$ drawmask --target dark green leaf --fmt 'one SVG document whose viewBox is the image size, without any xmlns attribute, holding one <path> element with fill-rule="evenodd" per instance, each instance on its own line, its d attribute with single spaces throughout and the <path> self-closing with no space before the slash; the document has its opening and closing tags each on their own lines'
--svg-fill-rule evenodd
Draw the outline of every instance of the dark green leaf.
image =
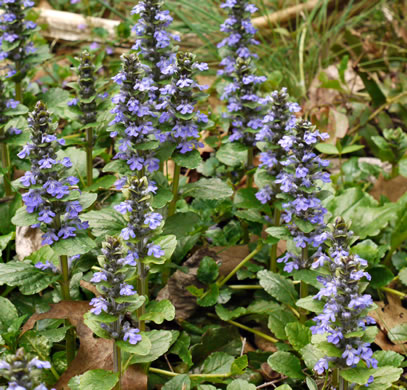
<svg viewBox="0 0 407 390">
<path fill-rule="evenodd" d="M 374 288 L 378 288 L 386 286 L 393 280 L 394 276 L 392 272 L 386 266 L 382 265 L 376 265 L 378 266 L 370 267 L 368 271 L 372 279 L 371 280 L 370 285 Z"/>
<path fill-rule="evenodd" d="M 62 239 L 53 244 L 53 248 L 55 255 L 59 256 L 64 255 L 73 256 L 75 255 L 88 253 L 91 250 L 97 246 L 94 240 L 84 233 L 78 235 L 75 237 L 71 237 L 67 239 L 63 240 Z"/>
<path fill-rule="evenodd" d="M 179 153 L 175 153 L 172 158 L 177 165 L 183 167 L 190 169 L 196 169 L 200 164 L 202 160 L 202 159 L 198 150 L 195 149 L 191 151 L 184 154 Z"/>
<path fill-rule="evenodd" d="M 244 380 L 240 379 L 236 379 L 233 381 L 228 385 L 226 390 L 256 390 L 256 386 Z"/>
<path fill-rule="evenodd" d="M 153 362 L 166 353 L 169 349 L 171 345 L 172 339 L 172 335 L 170 331 L 160 330 L 153 330 L 146 333 L 151 343 L 151 348 L 148 354 L 143 356 L 133 356 L 131 359 L 130 364 L 145 363 Z"/>
<path fill-rule="evenodd" d="M 231 372 L 231 368 L 233 363 L 235 359 L 231 356 L 224 352 L 213 352 L 204 362 L 202 368 L 202 372 L 206 374 L 226 374 Z"/>
<path fill-rule="evenodd" d="M 268 293 L 280 302 L 292 305 L 294 305 L 298 298 L 298 295 L 291 281 L 287 280 L 282 276 L 278 274 L 268 271 L 265 270 L 258 272 L 257 276 L 258 276 L 260 284 L 265 290 Z"/>
<path fill-rule="evenodd" d="M 294 355 L 288 352 L 279 351 L 274 353 L 269 357 L 268 362 L 272 369 L 282 374 L 294 379 L 304 379 L 304 375 L 301 368 L 301 364 L 299 359 Z"/>
<path fill-rule="evenodd" d="M 122 351 L 128 352 L 135 355 L 139 355 L 144 356 L 148 355 L 152 347 L 151 343 L 146 333 L 141 333 L 143 339 L 136 344 L 131 344 L 128 342 L 123 340 L 119 340 L 116 342 L 119 347 Z"/>
<path fill-rule="evenodd" d="M 217 314 L 221 320 L 225 321 L 234 320 L 232 319 L 238 318 L 245 314 L 246 314 L 247 309 L 243 307 L 239 307 L 233 310 L 229 310 L 224 307 L 220 305 L 216 305 L 215 310 Z"/>
<path fill-rule="evenodd" d="M 173 199 L 173 194 L 170 189 L 160 187 L 157 191 L 157 193 L 155 194 L 151 203 L 151 206 L 156 209 L 158 209 L 163 207 Z"/>
<path fill-rule="evenodd" d="M 198 306 L 199 305 L 203 307 L 207 307 L 215 305 L 217 303 L 219 295 L 219 289 L 218 284 L 214 283 L 209 286 L 209 289 L 204 295 L 197 299 Z"/>
<path fill-rule="evenodd" d="M 81 215 L 81 221 L 88 221 L 91 229 L 94 236 L 103 238 L 107 235 L 115 235 L 121 232 L 121 231 L 127 224 L 123 216 L 115 210 L 110 208 L 106 208 L 101 210 L 95 211 L 91 211 L 87 213 Z"/>
<path fill-rule="evenodd" d="M 222 145 L 219 149 L 216 154 L 216 158 L 224 164 L 228 166 L 241 166 L 246 164 L 247 160 L 247 155 L 248 147 L 237 142 L 233 142 Z"/>
<path fill-rule="evenodd" d="M 157 324 L 163 324 L 164 320 L 171 321 L 175 318 L 175 308 L 169 300 L 162 300 L 160 301 L 152 301 L 147 304 L 146 310 L 144 314 L 140 316 L 140 320 L 148 321 L 152 321 Z"/>
<path fill-rule="evenodd" d="M 196 225 L 200 222 L 201 219 L 197 213 L 192 212 L 188 212 L 184 213 L 178 213 L 171 216 L 167 218 L 163 229 L 163 234 L 174 234 L 177 238 L 181 238 L 194 230 Z"/>
<path fill-rule="evenodd" d="M 222 180 L 218 178 L 213 178 L 209 179 L 201 178 L 200 180 L 194 183 L 188 184 L 185 188 L 183 196 L 190 196 L 194 197 L 198 199 L 213 199 L 218 200 L 228 198 L 233 195 L 233 189 Z"/>
<path fill-rule="evenodd" d="M 210 257 L 206 256 L 204 257 L 203 257 L 199 265 L 197 276 L 198 280 L 206 284 L 209 284 L 215 282 L 219 275 L 219 271 L 218 266 L 215 261 L 215 260 Z"/>
<path fill-rule="evenodd" d="M 309 344 L 302 348 L 300 352 L 306 366 L 311 370 L 313 370 L 316 364 L 319 360 L 325 356 L 325 354 L 314 345 L 310 344 Z"/>
<path fill-rule="evenodd" d="M 114 388 L 119 379 L 119 375 L 120 374 L 100 369 L 96 369 L 88 371 L 81 375 L 71 378 L 68 384 L 71 390 L 110 390 Z"/>
<path fill-rule="evenodd" d="M 285 326 L 285 331 L 288 338 L 289 343 L 292 345 L 295 350 L 299 351 L 304 347 L 311 342 L 311 330 L 306 326 L 297 321 L 289 323 Z"/>
<path fill-rule="evenodd" d="M 248 366 L 248 359 L 247 355 L 243 355 L 237 358 L 236 358 L 231 367 L 231 373 L 234 375 L 241 375 L 245 372 L 244 371 Z"/>
<path fill-rule="evenodd" d="M 289 311 L 279 309 L 281 310 L 277 311 L 270 314 L 268 320 L 268 326 L 271 332 L 280 340 L 288 340 L 285 330 L 285 326 L 289 323 L 296 321 L 296 317 Z"/>
<path fill-rule="evenodd" d="M 181 358 L 183 362 L 187 364 L 188 367 L 191 367 L 193 364 L 191 353 L 189 349 L 191 339 L 187 332 L 183 331 L 176 341 L 172 347 L 171 346 L 170 352 L 176 354 Z"/>
<path fill-rule="evenodd" d="M 0 285 L 6 284 L 10 286 L 17 286 L 23 295 L 30 295 L 35 294 L 43 290 L 55 282 L 59 279 L 59 275 L 56 275 L 44 272 L 36 268 L 31 263 L 21 262 L 16 262 L 12 261 L 5 264 L 0 264 Z"/>
<path fill-rule="evenodd" d="M 167 382 L 165 384 L 162 388 L 162 390 L 191 390 L 191 381 L 188 375 L 182 374 L 176 376 Z"/>
</svg>

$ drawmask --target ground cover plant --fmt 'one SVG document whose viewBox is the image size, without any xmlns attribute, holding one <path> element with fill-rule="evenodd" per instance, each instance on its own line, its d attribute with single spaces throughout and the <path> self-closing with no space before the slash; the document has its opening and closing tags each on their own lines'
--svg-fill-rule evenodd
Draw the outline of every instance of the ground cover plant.
<svg viewBox="0 0 407 390">
<path fill-rule="evenodd" d="M 403 22 L 404 3 L 399 1 L 297 2 L 230 0 L 187 1 L 177 0 L 101 1 L 60 1 L 0 0 L 0 135 L 2 171 L 0 190 L 0 389 L 145 390 L 295 390 L 406 389 L 407 317 L 407 197 L 406 68 L 407 36 Z M 58 36 L 57 20 L 65 20 L 63 37 Z"/>
</svg>

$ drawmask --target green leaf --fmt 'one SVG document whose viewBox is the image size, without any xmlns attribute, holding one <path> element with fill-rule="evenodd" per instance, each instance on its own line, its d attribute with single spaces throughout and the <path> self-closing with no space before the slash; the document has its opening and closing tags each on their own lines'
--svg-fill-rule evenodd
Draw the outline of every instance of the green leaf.
<svg viewBox="0 0 407 390">
<path fill-rule="evenodd" d="M 359 187 L 347 189 L 339 196 L 332 196 L 325 199 L 322 203 L 332 215 L 332 219 L 336 216 L 340 215 L 347 221 L 352 221 L 352 230 L 360 239 L 364 239 L 369 236 L 375 236 L 388 225 L 389 221 L 394 220 L 396 216 L 398 206 L 392 203 L 388 203 L 378 207 L 378 202 Z"/>
<path fill-rule="evenodd" d="M 254 188 L 242 188 L 237 191 L 233 200 L 235 206 L 240 208 L 255 209 L 259 209 L 263 207 L 263 206 L 260 201 L 256 198 L 255 194 L 256 194 L 258 190 Z"/>
<path fill-rule="evenodd" d="M 151 348 L 148 354 L 143 356 L 133 356 L 131 359 L 130 364 L 144 363 L 148 363 L 157 360 L 161 356 L 165 354 L 169 349 L 171 345 L 172 339 L 172 335 L 170 331 L 160 330 L 153 330 L 146 333 L 151 343 Z"/>
<path fill-rule="evenodd" d="M 256 386 L 244 380 L 240 379 L 236 379 L 230 383 L 227 387 L 226 390 L 256 390 Z"/>
<path fill-rule="evenodd" d="M 141 333 L 142 338 L 141 342 L 140 340 L 137 344 L 131 344 L 127 341 L 121 340 L 116 341 L 117 344 L 122 351 L 128 352 L 132 354 L 144 356 L 148 355 L 152 347 L 152 345 L 146 333 Z"/>
<path fill-rule="evenodd" d="M 203 307 L 207 307 L 215 305 L 217 303 L 219 295 L 219 289 L 218 284 L 214 283 L 210 285 L 209 284 L 209 289 L 204 295 L 197 299 L 198 306 L 199 305 Z"/>
<path fill-rule="evenodd" d="M 148 264 L 163 264 L 166 260 L 170 259 L 176 248 L 177 244 L 177 240 L 175 235 L 169 234 L 171 235 L 166 235 L 158 237 L 158 238 L 153 240 L 153 244 L 159 245 L 164 252 L 164 255 L 158 259 L 153 256 L 148 256 L 143 259 L 143 263 Z"/>
<path fill-rule="evenodd" d="M 100 369 L 96 369 L 94 370 L 90 370 L 79 376 L 72 377 L 68 383 L 70 390 L 110 390 L 114 388 L 119 379 L 119 375 L 120 374 Z"/>
<path fill-rule="evenodd" d="M 108 189 L 113 186 L 117 179 L 116 176 L 112 175 L 106 175 L 101 177 L 96 180 L 89 186 L 85 188 L 85 190 L 90 192 L 97 191 L 101 188 L 104 189 Z"/>
<path fill-rule="evenodd" d="M 37 332 L 33 330 L 29 330 L 22 335 L 20 339 L 20 345 L 24 348 L 26 352 L 31 353 L 39 357 L 40 360 L 48 360 L 50 351 L 52 346 L 51 342 L 44 336 L 41 335 Z"/>
<path fill-rule="evenodd" d="M 73 256 L 75 255 L 88 253 L 91 250 L 97 246 L 94 240 L 84 233 L 80 233 L 75 237 L 71 237 L 67 239 L 63 240 L 62 239 L 53 244 L 53 248 L 55 255 L 59 256 L 64 255 Z"/>
<path fill-rule="evenodd" d="M 36 268 L 31 263 L 16 261 L 18 262 L 12 261 L 5 264 L 0 264 L 0 285 L 6 284 L 9 286 L 17 286 L 23 295 L 30 295 L 38 293 L 57 281 L 60 276 L 44 272 Z"/>
<path fill-rule="evenodd" d="M 392 384 L 398 381 L 400 377 L 403 372 L 403 368 L 397 368 L 389 366 L 384 366 L 386 367 L 381 367 L 377 368 L 373 374 L 374 382 L 367 387 L 371 390 L 384 390 L 390 388 Z"/>
<path fill-rule="evenodd" d="M 341 152 L 342 155 L 350 153 L 363 149 L 366 146 L 362 145 L 350 145 L 343 147 L 343 148 Z"/>
<path fill-rule="evenodd" d="M 323 143 L 319 143 L 314 147 L 320 152 L 326 154 L 339 155 L 340 153 L 336 146 L 331 144 Z"/>
<path fill-rule="evenodd" d="M 231 371 L 232 375 L 241 375 L 245 372 L 244 371 L 248 366 L 248 359 L 247 355 L 243 355 L 237 358 L 236 358 L 231 367 Z"/>
<path fill-rule="evenodd" d="M 84 321 L 85 325 L 89 327 L 92 331 L 94 333 L 99 337 L 107 339 L 111 339 L 110 333 L 101 327 L 101 322 L 99 317 L 89 312 L 88 312 L 84 314 Z"/>
<path fill-rule="evenodd" d="M 16 226 L 29 226 L 37 223 L 37 214 L 35 213 L 28 213 L 25 206 L 19 208 L 14 216 L 11 220 L 12 223 Z"/>
<path fill-rule="evenodd" d="M 18 313 L 16 307 L 6 298 L 0 296 L 0 331 L 6 331 L 10 324 L 18 318 Z"/>
<path fill-rule="evenodd" d="M 202 373 L 209 374 L 227 374 L 231 372 L 232 365 L 234 361 L 234 357 L 224 352 L 214 352 L 205 360 L 202 366 Z"/>
<path fill-rule="evenodd" d="M 398 275 L 400 280 L 403 284 L 407 286 L 407 267 L 400 269 L 399 275 Z"/>
<path fill-rule="evenodd" d="M 178 239 L 183 237 L 194 230 L 196 225 L 201 221 L 200 216 L 196 213 L 187 211 L 189 212 L 175 214 L 166 219 L 163 231 L 164 234 L 174 234 Z"/>
<path fill-rule="evenodd" d="M 121 232 L 122 229 L 127 225 L 126 221 L 122 215 L 115 210 L 110 208 L 106 208 L 96 211 L 90 211 L 87 213 L 81 215 L 81 221 L 88 221 L 91 229 L 94 236 L 103 238 L 107 235 L 113 236 Z"/>
<path fill-rule="evenodd" d="M 292 387 L 287 384 L 283 384 L 283 385 L 277 387 L 275 390 L 292 390 Z"/>
<path fill-rule="evenodd" d="M 175 153 L 172 157 L 174 161 L 178 166 L 183 167 L 190 169 L 196 169 L 200 164 L 202 160 L 202 159 L 198 150 L 195 149 L 191 151 L 184 154 L 179 153 Z"/>
<path fill-rule="evenodd" d="M 67 331 L 71 327 L 65 326 L 53 329 L 48 329 L 40 331 L 39 332 L 40 335 L 44 336 L 52 343 L 60 342 L 65 339 L 65 335 Z"/>
<path fill-rule="evenodd" d="M 9 242 L 15 238 L 15 232 L 11 232 L 5 235 L 0 236 L 0 252 L 4 250 L 7 246 Z M 1 256 L 1 252 L 0 254 Z"/>
<path fill-rule="evenodd" d="M 288 338 L 289 343 L 292 345 L 295 350 L 299 351 L 304 347 L 311 342 L 311 330 L 306 326 L 297 321 L 289 323 L 285 326 L 285 331 Z"/>
<path fill-rule="evenodd" d="M 394 279 L 394 276 L 390 269 L 383 265 L 379 265 L 369 268 L 369 273 L 371 277 L 370 286 L 374 288 L 378 288 L 386 286 Z"/>
<path fill-rule="evenodd" d="M 390 340 L 395 344 L 401 344 L 407 341 L 407 323 L 403 323 L 396 326 L 389 330 L 387 335 Z"/>
<path fill-rule="evenodd" d="M 280 340 L 287 340 L 288 338 L 285 331 L 285 327 L 287 323 L 295 322 L 296 318 L 293 313 L 289 311 L 280 309 L 280 310 L 271 313 L 268 318 L 268 327 L 273 334 Z"/>
<path fill-rule="evenodd" d="M 270 356 L 267 361 L 271 368 L 279 373 L 287 376 L 294 379 L 304 379 L 305 376 L 302 372 L 300 360 L 294 355 L 288 352 L 281 351 L 277 351 Z"/>
<path fill-rule="evenodd" d="M 173 195 L 172 191 L 166 188 L 164 188 L 160 187 L 157 191 L 157 192 L 154 196 L 151 203 L 151 206 L 156 209 L 159 209 L 163 207 L 173 199 Z"/>
<path fill-rule="evenodd" d="M 225 165 L 234 167 L 241 166 L 245 165 L 247 161 L 248 147 L 237 142 L 233 142 L 222 145 L 216 153 L 216 158 Z"/>
<path fill-rule="evenodd" d="M 206 257 L 203 257 L 199 265 L 199 266 L 197 273 L 197 279 L 203 283 L 208 284 L 215 282 L 218 277 L 219 273 L 218 265 L 216 263 L 214 259 L 208 256 L 204 256 Z"/>
<path fill-rule="evenodd" d="M 191 341 L 191 339 L 187 332 L 183 331 L 176 341 L 172 347 L 171 346 L 170 352 L 177 355 L 181 358 L 183 362 L 187 364 L 188 367 L 191 367 L 193 365 L 192 356 L 190 351 L 189 348 Z"/>
<path fill-rule="evenodd" d="M 319 343 L 318 343 L 317 347 L 323 352 L 325 353 L 325 356 L 332 357 L 341 357 L 342 353 L 340 349 L 335 346 L 327 341 L 323 341 Z"/>
<path fill-rule="evenodd" d="M 278 241 L 281 240 L 288 240 L 292 238 L 292 237 L 289 231 L 286 227 L 270 227 L 265 230 L 267 234 L 268 234 L 272 237 L 277 239 Z"/>
<path fill-rule="evenodd" d="M 102 170 L 104 172 L 113 172 L 118 173 L 122 175 L 124 175 L 131 176 L 135 174 L 133 173 L 125 161 L 121 160 L 114 160 L 106 164 Z"/>
<path fill-rule="evenodd" d="M 188 184 L 185 188 L 183 195 L 186 196 L 191 196 L 198 199 L 211 199 L 218 200 L 228 198 L 233 195 L 233 189 L 223 181 L 218 178 L 212 178 L 210 179 L 202 178 L 194 183 Z"/>
<path fill-rule="evenodd" d="M 292 283 L 279 274 L 278 274 L 265 270 L 259 271 L 257 275 L 259 279 L 260 284 L 265 290 L 268 293 L 280 302 L 292 305 L 294 305 L 298 298 L 298 295 Z"/>
<path fill-rule="evenodd" d="M 315 381 L 313 381 L 315 380 L 309 377 L 306 377 L 306 383 L 308 387 L 309 390 L 318 390 L 318 387 Z"/>
<path fill-rule="evenodd" d="M 226 321 L 232 320 L 236 318 L 238 318 L 245 314 L 246 314 L 247 309 L 243 307 L 239 307 L 233 310 L 229 310 L 224 307 L 220 305 L 215 305 L 215 310 L 217 314 L 221 320 Z"/>
<path fill-rule="evenodd" d="M 379 246 L 375 242 L 370 239 L 367 239 L 363 241 L 352 247 L 351 251 L 369 262 L 369 264 L 377 264 L 382 256 L 384 251 L 379 251 Z"/>
<path fill-rule="evenodd" d="M 191 381 L 188 375 L 184 374 L 180 375 L 178 375 L 173 378 L 169 381 L 165 383 L 165 384 L 162 388 L 162 390 L 191 390 Z"/>
<path fill-rule="evenodd" d="M 82 192 L 78 200 L 83 209 L 84 210 L 85 210 L 91 206 L 93 205 L 97 198 L 97 194 L 86 192 Z"/>
<path fill-rule="evenodd" d="M 375 369 L 361 368 L 351 368 L 347 369 L 344 369 L 340 370 L 340 374 L 344 379 L 350 383 L 353 383 L 361 385 L 365 385 L 368 381 L 369 377 L 375 372 Z"/>
<path fill-rule="evenodd" d="M 403 356 L 393 351 L 383 351 L 379 350 L 374 352 L 373 357 L 375 359 L 378 361 L 378 366 L 381 367 L 386 366 L 399 367 L 404 360 Z"/>
<path fill-rule="evenodd" d="M 324 306 L 324 302 L 313 298 L 312 296 L 307 296 L 309 297 L 299 299 L 296 303 L 296 306 L 318 314 L 322 313 Z"/>
<path fill-rule="evenodd" d="M 303 360 L 308 369 L 313 370 L 316 364 L 319 360 L 325 356 L 325 354 L 314 345 L 312 344 L 308 344 L 301 349 L 300 352 Z"/>
<path fill-rule="evenodd" d="M 148 321 L 152 321 L 157 324 L 163 324 L 164 320 L 171 321 L 175 318 L 175 309 L 171 302 L 167 299 L 159 301 L 152 301 L 148 303 L 145 310 L 146 310 L 144 314 L 140 316 L 140 320 Z"/>
</svg>

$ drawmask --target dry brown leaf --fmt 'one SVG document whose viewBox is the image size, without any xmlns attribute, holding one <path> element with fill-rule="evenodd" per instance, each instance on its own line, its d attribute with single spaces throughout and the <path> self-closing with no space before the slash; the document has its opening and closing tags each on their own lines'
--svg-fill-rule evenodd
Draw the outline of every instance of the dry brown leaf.
<svg viewBox="0 0 407 390">
<path fill-rule="evenodd" d="M 32 329 L 37 321 L 43 319 L 68 319 L 76 329 L 76 333 L 80 340 L 80 344 L 79 349 L 75 358 L 60 378 L 55 387 L 58 390 L 69 390 L 68 381 L 73 377 L 84 373 L 89 370 L 98 369 L 113 370 L 112 349 L 113 345 L 111 340 L 99 338 L 95 338 L 92 331 L 83 323 L 83 315 L 90 310 L 89 303 L 81 301 L 63 301 L 57 304 L 51 305 L 51 309 L 47 313 L 33 314 L 24 326 L 22 333 Z M 145 373 L 135 366 L 130 366 L 123 377 L 122 386 L 122 390 L 147 390 L 147 377 Z"/>
<path fill-rule="evenodd" d="M 278 350 L 274 343 L 261 337 L 255 334 L 254 339 L 255 344 L 260 350 L 268 352 L 275 352 Z M 272 335 L 267 328 L 267 330 L 266 330 L 262 328 L 255 328 L 253 329 L 258 330 L 266 334 Z"/>
<path fill-rule="evenodd" d="M 388 303 L 386 304 L 382 302 L 374 302 L 378 305 L 377 309 L 368 314 L 375 319 L 380 330 L 374 342 L 384 350 L 392 350 L 401 353 L 407 353 L 407 343 L 394 345 L 388 338 L 387 334 L 389 330 L 400 324 L 406 323 L 407 319 L 407 310 L 402 305 L 400 298 L 391 294 L 387 294 Z"/>
<path fill-rule="evenodd" d="M 16 251 L 18 259 L 21 260 L 30 255 L 34 252 L 40 249 L 42 245 L 42 233 L 40 229 L 36 228 L 32 228 L 29 226 L 17 226 L 16 231 Z"/>
<path fill-rule="evenodd" d="M 407 192 L 407 177 L 399 176 L 389 180 L 385 180 L 381 174 L 375 183 L 370 193 L 376 200 L 380 200 L 381 195 L 385 196 L 392 202 L 397 202 L 399 198 Z"/>
</svg>

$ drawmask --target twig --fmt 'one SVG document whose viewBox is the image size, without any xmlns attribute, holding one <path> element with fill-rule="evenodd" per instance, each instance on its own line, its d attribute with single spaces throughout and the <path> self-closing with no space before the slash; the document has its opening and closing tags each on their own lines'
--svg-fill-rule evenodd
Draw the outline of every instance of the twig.
<svg viewBox="0 0 407 390">
<path fill-rule="evenodd" d="M 243 338 L 242 341 L 242 346 L 240 356 L 243 356 L 244 352 L 244 350 L 246 343 L 246 338 Z"/>
<path fill-rule="evenodd" d="M 256 18 L 252 19 L 252 22 L 255 27 L 259 29 L 270 27 L 277 23 L 283 23 L 288 21 L 294 18 L 298 15 L 303 12 L 312 10 L 318 5 L 323 2 L 320 0 L 311 0 L 305 3 L 300 4 L 275 12 L 271 14 Z"/>
<path fill-rule="evenodd" d="M 287 378 L 288 377 L 284 376 L 280 378 L 263 384 L 256 387 L 256 390 L 258 389 L 262 389 L 271 385 L 272 386 L 275 388 L 276 388 L 276 385 L 274 384 L 278 383 Z"/>
<path fill-rule="evenodd" d="M 172 371 L 170 372 L 174 372 L 173 368 L 167 356 L 167 354 L 164 354 L 164 357 L 170 370 Z"/>
</svg>

